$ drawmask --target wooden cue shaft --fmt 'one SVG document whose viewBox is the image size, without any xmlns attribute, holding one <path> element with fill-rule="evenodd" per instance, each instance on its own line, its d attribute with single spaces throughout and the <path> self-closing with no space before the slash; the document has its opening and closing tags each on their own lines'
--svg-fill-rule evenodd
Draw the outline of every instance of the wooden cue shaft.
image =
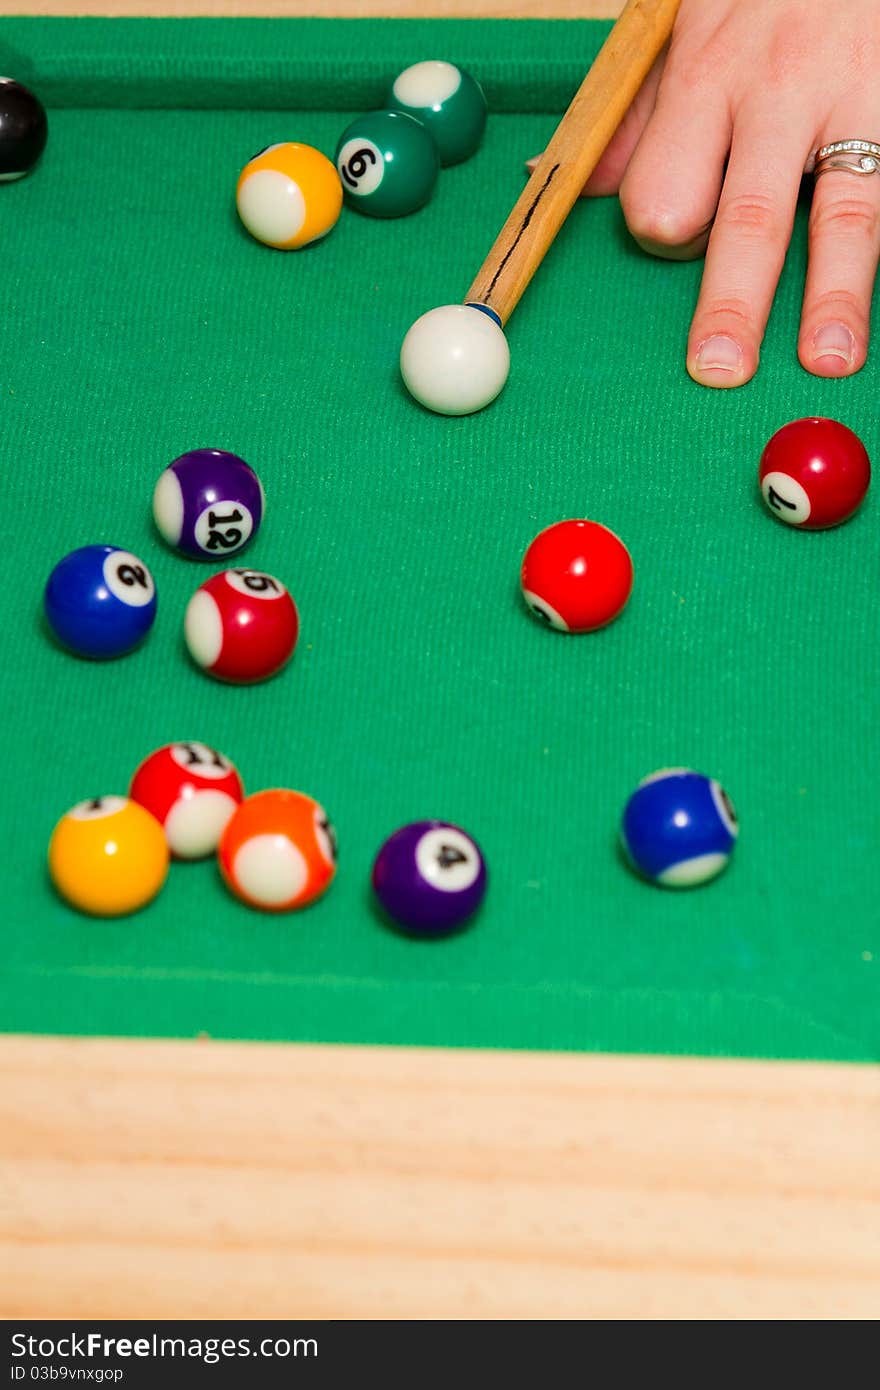
<svg viewBox="0 0 880 1390">
<path fill-rule="evenodd" d="M 672 31 L 680 0 L 629 0 L 564 115 L 469 290 L 465 302 L 485 304 L 505 323 L 512 313 Z"/>
</svg>

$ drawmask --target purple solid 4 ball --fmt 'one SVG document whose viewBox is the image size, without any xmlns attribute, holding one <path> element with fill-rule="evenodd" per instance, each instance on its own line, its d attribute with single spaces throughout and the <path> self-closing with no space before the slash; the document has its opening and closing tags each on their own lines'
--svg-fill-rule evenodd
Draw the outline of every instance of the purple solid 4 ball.
<svg viewBox="0 0 880 1390">
<path fill-rule="evenodd" d="M 261 523 L 265 504 L 262 486 L 254 470 L 238 455 L 219 449 L 197 449 L 185 453 L 171 463 L 160 476 L 153 495 L 153 514 L 157 527 L 167 543 L 192 558 L 216 560 L 239 553 L 255 535 Z"/>
<path fill-rule="evenodd" d="M 379 902 L 392 919 L 411 934 L 429 937 L 442 936 L 454 931 L 476 912 L 485 894 L 487 883 L 486 865 L 477 844 L 464 830 L 442 821 L 426 820 L 406 825 L 390 836 L 381 847 L 373 866 L 372 883 Z"/>
</svg>

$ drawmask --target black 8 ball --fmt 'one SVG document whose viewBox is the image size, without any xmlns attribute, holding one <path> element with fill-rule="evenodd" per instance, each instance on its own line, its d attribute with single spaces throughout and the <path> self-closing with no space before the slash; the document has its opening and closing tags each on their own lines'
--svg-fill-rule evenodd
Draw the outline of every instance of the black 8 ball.
<svg viewBox="0 0 880 1390">
<path fill-rule="evenodd" d="M 45 146 L 48 133 L 46 113 L 40 101 L 30 90 L 11 78 L 0 78 L 0 183 L 20 179 L 31 170 L 37 162 Z"/>
</svg>

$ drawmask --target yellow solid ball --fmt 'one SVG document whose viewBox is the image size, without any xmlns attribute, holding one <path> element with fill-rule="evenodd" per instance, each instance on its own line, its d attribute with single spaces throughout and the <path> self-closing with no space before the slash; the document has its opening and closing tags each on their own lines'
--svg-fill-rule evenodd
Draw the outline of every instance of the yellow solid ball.
<svg viewBox="0 0 880 1390">
<path fill-rule="evenodd" d="M 249 161 L 240 174 L 236 191 L 236 204 L 240 218 L 251 235 L 268 246 L 283 250 L 297 249 L 326 235 L 336 225 L 342 206 L 342 184 L 334 164 L 318 150 L 304 144 L 289 142 L 270 146 Z"/>
<path fill-rule="evenodd" d="M 72 808 L 58 823 L 51 838 L 48 857 L 50 875 L 58 892 L 76 909 L 97 916 L 116 916 L 135 912 L 153 899 L 164 884 L 169 864 L 169 850 L 163 829 L 156 819 L 140 805 L 122 796 L 107 796 L 83 802 Z"/>
</svg>

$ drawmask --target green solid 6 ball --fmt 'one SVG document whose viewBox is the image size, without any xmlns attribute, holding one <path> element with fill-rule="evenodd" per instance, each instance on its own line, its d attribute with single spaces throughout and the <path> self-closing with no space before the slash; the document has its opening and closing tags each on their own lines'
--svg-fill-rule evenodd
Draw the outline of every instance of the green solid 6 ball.
<svg viewBox="0 0 880 1390">
<path fill-rule="evenodd" d="M 414 117 L 425 126 L 436 142 L 442 167 L 452 165 L 471 157 L 480 144 L 487 121 L 487 103 L 481 87 L 467 72 L 448 62 L 433 60 L 414 64 L 399 74 L 393 83 L 385 105 Z"/>
<path fill-rule="evenodd" d="M 376 217 L 391 218 L 413 213 L 428 202 L 434 190 L 440 167 L 438 151 L 433 138 L 421 124 L 411 116 L 395 111 L 376 111 L 360 117 L 345 130 L 337 146 L 335 161 L 347 202 L 357 210 Z"/>
</svg>

